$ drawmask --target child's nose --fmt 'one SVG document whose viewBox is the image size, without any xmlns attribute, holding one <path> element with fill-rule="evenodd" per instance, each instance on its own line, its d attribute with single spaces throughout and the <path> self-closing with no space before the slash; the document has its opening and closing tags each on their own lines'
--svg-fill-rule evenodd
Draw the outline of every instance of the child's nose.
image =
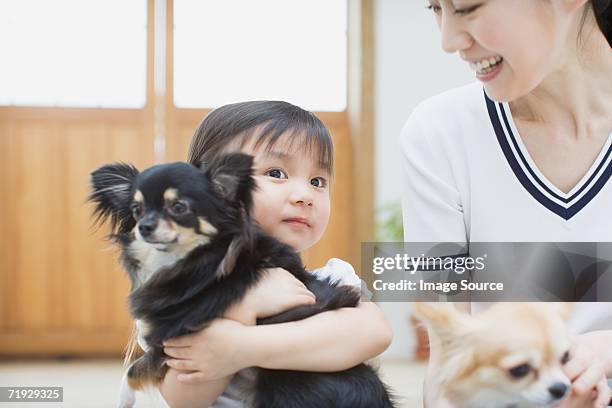
<svg viewBox="0 0 612 408">
<path fill-rule="evenodd" d="M 304 200 L 299 200 L 294 203 L 298 205 L 312 206 L 313 204 L 312 200 L 308 200 L 306 199 Z"/>
<path fill-rule="evenodd" d="M 297 205 L 312 206 L 313 204 L 313 197 L 311 192 L 310 192 L 308 187 L 296 186 L 291 195 L 290 199 L 293 204 Z"/>
</svg>

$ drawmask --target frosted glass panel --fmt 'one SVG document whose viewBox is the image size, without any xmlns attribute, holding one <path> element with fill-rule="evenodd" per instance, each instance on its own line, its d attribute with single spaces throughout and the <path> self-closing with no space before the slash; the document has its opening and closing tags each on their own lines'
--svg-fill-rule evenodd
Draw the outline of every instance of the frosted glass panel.
<svg viewBox="0 0 612 408">
<path fill-rule="evenodd" d="M 0 0 L 0 105 L 86 107 L 113 107 L 136 108 L 144 106 L 146 97 L 146 0 Z"/>
<path fill-rule="evenodd" d="M 346 105 L 347 69 L 347 0 L 174 0 L 174 104 L 186 108 L 208 108 L 243 100 L 276 99 L 286 100 L 311 110 L 322 111 L 343 111 Z"/>
</svg>

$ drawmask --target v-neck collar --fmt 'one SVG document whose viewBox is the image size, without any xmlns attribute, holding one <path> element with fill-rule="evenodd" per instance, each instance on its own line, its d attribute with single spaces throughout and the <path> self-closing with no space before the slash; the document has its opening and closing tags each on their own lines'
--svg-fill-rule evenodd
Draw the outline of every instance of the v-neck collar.
<svg viewBox="0 0 612 408">
<path fill-rule="evenodd" d="M 541 173 L 528 152 L 518 132 L 512 117 L 508 103 L 494 102 L 484 93 L 488 113 L 500 146 L 514 174 L 523 187 L 542 205 L 564 219 L 569 220 L 587 205 L 603 187 L 612 174 L 612 131 L 598 156 L 582 179 L 567 194 L 560 190 Z"/>
</svg>

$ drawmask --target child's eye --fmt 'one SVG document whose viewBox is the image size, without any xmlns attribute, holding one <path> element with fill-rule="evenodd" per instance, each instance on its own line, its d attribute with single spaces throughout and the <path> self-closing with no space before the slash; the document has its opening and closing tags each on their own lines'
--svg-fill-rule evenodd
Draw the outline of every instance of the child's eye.
<svg viewBox="0 0 612 408">
<path fill-rule="evenodd" d="M 310 180 L 310 184 L 316 187 L 321 188 L 325 188 L 327 185 L 327 181 L 325 178 L 321 177 L 317 177 Z"/>
<path fill-rule="evenodd" d="M 287 178 L 287 176 L 285 172 L 280 169 L 273 169 L 269 170 L 264 174 L 270 177 L 281 179 L 283 179 Z"/>
</svg>

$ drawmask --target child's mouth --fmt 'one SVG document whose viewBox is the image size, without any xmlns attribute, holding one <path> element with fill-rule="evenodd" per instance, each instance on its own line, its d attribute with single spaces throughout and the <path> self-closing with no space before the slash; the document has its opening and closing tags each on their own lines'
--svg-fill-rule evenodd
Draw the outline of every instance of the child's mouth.
<svg viewBox="0 0 612 408">
<path fill-rule="evenodd" d="M 305 228 L 310 227 L 310 225 L 306 219 L 302 218 L 291 218 L 283 220 L 283 222 L 287 223 L 292 226 L 296 227 Z"/>
</svg>

